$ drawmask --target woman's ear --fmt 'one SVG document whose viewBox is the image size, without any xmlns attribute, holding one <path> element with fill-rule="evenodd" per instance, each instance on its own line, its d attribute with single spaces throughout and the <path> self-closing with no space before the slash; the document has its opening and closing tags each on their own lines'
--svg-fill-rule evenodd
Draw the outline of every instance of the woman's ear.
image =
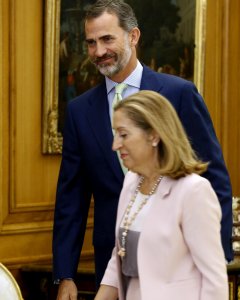
<svg viewBox="0 0 240 300">
<path fill-rule="evenodd" d="M 160 139 L 157 140 L 152 142 L 152 146 L 155 147 L 157 147 L 160 141 Z"/>
<path fill-rule="evenodd" d="M 159 136 L 156 132 L 152 132 L 149 136 L 149 140 L 151 143 L 153 147 L 157 147 L 160 141 L 160 137 Z"/>
</svg>

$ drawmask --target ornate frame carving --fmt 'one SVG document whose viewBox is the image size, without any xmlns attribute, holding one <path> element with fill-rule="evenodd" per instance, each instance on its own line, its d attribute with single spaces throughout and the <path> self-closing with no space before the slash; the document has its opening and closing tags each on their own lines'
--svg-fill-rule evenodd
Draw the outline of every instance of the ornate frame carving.
<svg viewBox="0 0 240 300">
<path fill-rule="evenodd" d="M 195 38 L 194 69 L 194 82 L 196 85 L 201 94 L 203 94 L 204 90 L 204 83 L 205 61 L 205 52 L 206 30 L 206 18 L 207 0 L 196 0 L 196 5 L 195 34 Z"/>
<path fill-rule="evenodd" d="M 62 142 L 63 140 L 61 132 L 58 131 L 58 121 L 59 113 L 58 96 L 59 74 L 59 51 L 60 29 L 60 10 L 61 0 L 46 0 L 45 15 L 44 47 L 44 73 L 43 82 L 44 86 L 43 93 L 43 114 L 42 118 L 43 122 L 42 147 L 43 154 L 61 154 L 62 150 Z M 194 82 L 202 94 L 203 90 L 204 66 L 205 56 L 205 35 L 206 25 L 205 27 L 206 19 L 206 0 L 196 0 L 195 36 L 194 65 Z"/>
<path fill-rule="evenodd" d="M 43 153 L 56 154 L 60 154 L 62 151 L 62 136 L 60 132 L 58 132 L 58 89 L 59 57 L 59 49 L 60 27 L 60 0 L 46 0 L 45 15 L 45 20 L 44 59 L 44 75 L 43 82 L 44 86 L 43 99 L 43 138 L 42 147 Z"/>
</svg>

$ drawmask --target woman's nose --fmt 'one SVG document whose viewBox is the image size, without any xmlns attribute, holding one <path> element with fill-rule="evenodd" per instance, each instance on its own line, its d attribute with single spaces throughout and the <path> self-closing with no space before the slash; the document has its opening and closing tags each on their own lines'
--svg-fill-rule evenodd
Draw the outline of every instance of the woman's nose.
<svg viewBox="0 0 240 300">
<path fill-rule="evenodd" d="M 119 150 L 119 149 L 121 146 L 120 140 L 117 136 L 116 134 L 114 137 L 114 138 L 112 146 L 112 150 L 115 151 Z"/>
</svg>

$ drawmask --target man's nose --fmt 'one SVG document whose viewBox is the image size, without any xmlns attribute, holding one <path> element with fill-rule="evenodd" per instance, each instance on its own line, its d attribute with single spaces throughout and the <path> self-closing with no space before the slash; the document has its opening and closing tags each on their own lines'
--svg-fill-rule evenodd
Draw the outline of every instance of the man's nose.
<svg viewBox="0 0 240 300">
<path fill-rule="evenodd" d="M 105 46 L 101 43 L 97 43 L 96 45 L 95 54 L 96 56 L 101 57 L 105 54 L 106 54 L 107 51 Z"/>
</svg>

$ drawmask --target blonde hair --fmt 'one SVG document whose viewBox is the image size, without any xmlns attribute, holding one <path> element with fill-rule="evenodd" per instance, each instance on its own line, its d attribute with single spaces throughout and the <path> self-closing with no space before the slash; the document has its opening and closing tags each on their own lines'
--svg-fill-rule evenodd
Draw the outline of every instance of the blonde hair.
<svg viewBox="0 0 240 300">
<path fill-rule="evenodd" d="M 121 110 L 125 113 L 130 120 L 133 121 L 136 126 L 147 132 L 155 131 L 159 135 L 160 139 L 158 146 L 160 171 L 161 175 L 168 176 L 172 178 L 179 178 L 192 173 L 202 174 L 207 169 L 208 163 L 202 162 L 197 156 L 191 146 L 184 129 L 174 108 L 168 100 L 157 92 L 151 91 L 145 91 L 143 90 L 126 98 L 115 106 L 114 111 Z"/>
</svg>

